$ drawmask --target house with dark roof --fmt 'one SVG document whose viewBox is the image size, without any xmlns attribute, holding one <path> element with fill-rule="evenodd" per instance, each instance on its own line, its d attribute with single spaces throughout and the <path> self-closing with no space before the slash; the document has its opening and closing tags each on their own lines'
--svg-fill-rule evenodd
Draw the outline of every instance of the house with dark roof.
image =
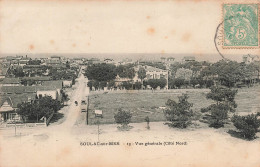
<svg viewBox="0 0 260 167">
<path fill-rule="evenodd" d="M 46 80 L 48 81 L 43 81 L 42 84 L 42 86 L 50 86 L 55 88 L 56 89 L 61 89 L 59 90 L 63 89 L 63 80 Z"/>
<path fill-rule="evenodd" d="M 0 121 L 3 122 L 7 121 L 11 121 L 15 119 L 17 122 L 17 120 L 21 120 L 21 118 L 16 112 L 18 108 L 18 104 L 20 104 L 24 102 L 31 102 L 36 99 L 34 94 L 22 94 L 18 95 L 16 94 L 14 95 L 1 95 L 0 98 Z"/>
<path fill-rule="evenodd" d="M 29 84 L 32 83 L 34 84 L 32 85 L 42 85 L 42 83 L 46 81 L 50 81 L 51 79 L 51 77 L 47 76 L 42 76 L 38 77 L 22 77 L 21 80 L 24 86 L 25 84 L 26 86 L 29 85 L 29 86 L 33 84 Z"/>
</svg>

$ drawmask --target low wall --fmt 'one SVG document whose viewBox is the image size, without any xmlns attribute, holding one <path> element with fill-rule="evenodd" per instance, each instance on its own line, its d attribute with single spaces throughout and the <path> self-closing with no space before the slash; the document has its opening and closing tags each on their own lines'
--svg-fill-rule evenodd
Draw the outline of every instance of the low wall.
<svg viewBox="0 0 260 167">
<path fill-rule="evenodd" d="M 6 124 L 1 126 L 4 127 L 15 127 L 16 126 L 17 128 L 21 127 L 19 128 L 28 127 L 45 127 L 46 125 L 46 123 L 22 123 L 24 124 L 19 123 L 15 124 L 13 123 L 11 124 Z"/>
<path fill-rule="evenodd" d="M 49 116 L 51 117 L 47 118 L 46 122 L 38 123 L 15 123 L 17 124 L 13 123 L 1 124 L 0 127 L 1 128 L 15 127 L 19 128 L 20 126 L 20 128 L 29 127 L 44 127 L 48 126 L 50 121 L 52 118 L 54 114 L 54 112 Z"/>
<path fill-rule="evenodd" d="M 210 89 L 172 89 L 164 90 L 166 89 L 163 89 L 159 90 L 109 90 L 103 91 L 105 90 L 90 91 L 90 95 L 100 94 L 107 93 L 111 94 L 112 93 L 152 93 L 150 92 L 159 93 L 181 93 L 198 92 L 203 92 L 207 93 L 210 92 Z"/>
</svg>

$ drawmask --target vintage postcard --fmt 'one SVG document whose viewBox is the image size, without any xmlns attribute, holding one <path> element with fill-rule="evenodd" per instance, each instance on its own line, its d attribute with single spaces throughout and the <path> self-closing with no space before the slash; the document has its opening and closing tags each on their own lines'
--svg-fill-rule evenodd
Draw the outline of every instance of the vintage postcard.
<svg viewBox="0 0 260 167">
<path fill-rule="evenodd" d="M 224 0 L 107 0 L 0 0 L 0 167 L 73 167 L 98 166 L 114 167 L 121 166 L 138 167 L 159 166 L 188 167 L 260 167 L 260 161 L 260 33 L 260 2 L 256 0 Z"/>
</svg>

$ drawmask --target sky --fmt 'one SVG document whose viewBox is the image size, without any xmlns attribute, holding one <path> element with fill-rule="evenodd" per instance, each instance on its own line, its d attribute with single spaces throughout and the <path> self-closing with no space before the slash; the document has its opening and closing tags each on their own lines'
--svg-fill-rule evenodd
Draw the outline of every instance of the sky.
<svg viewBox="0 0 260 167">
<path fill-rule="evenodd" d="M 20 1 L 14 0 L 6 1 L 0 1 L 0 54 L 3 55 L 8 53 L 17 54 L 39 55 L 44 53 L 61 55 L 65 54 L 73 56 L 86 54 L 101 54 L 105 53 L 115 57 L 132 53 L 143 53 L 141 55 L 146 55 L 152 52 L 151 56 L 162 55 L 173 55 L 179 57 L 183 55 L 193 55 L 199 60 L 208 60 L 215 61 L 221 58 L 216 49 L 214 42 L 214 38 L 217 26 L 222 22 L 222 1 L 186 0 L 182 1 L 178 0 L 166 1 L 124 1 L 100 0 L 96 1 L 80 0 L 72 1 L 68 0 L 52 1 L 35 0 L 35 1 L 24 0 Z M 247 54 L 260 55 L 260 49 L 224 49 L 220 46 L 218 46 L 222 54 L 229 59 L 241 61 L 242 55 Z"/>
</svg>

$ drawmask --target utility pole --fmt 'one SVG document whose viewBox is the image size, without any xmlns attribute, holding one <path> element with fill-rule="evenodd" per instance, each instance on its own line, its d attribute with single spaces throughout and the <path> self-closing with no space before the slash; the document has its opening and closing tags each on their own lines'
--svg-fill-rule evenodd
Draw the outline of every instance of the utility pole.
<svg viewBox="0 0 260 167">
<path fill-rule="evenodd" d="M 16 135 L 16 120 L 14 118 L 15 124 L 15 137 Z"/>
<path fill-rule="evenodd" d="M 87 106 L 86 118 L 86 122 L 88 126 L 88 122 L 89 112 L 89 96 L 87 96 L 88 101 L 86 102 L 88 103 Z"/>
</svg>

